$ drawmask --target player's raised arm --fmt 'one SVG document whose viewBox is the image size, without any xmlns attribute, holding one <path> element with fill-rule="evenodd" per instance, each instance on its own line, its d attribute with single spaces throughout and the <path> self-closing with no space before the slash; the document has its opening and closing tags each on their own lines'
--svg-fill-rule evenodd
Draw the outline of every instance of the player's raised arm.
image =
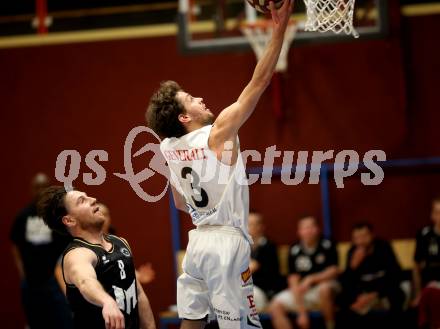
<svg viewBox="0 0 440 329">
<path fill-rule="evenodd" d="M 239 129 L 253 112 L 262 94 L 269 84 L 275 68 L 282 46 L 285 32 L 293 5 L 293 0 L 285 0 L 281 8 L 276 10 L 273 2 L 270 3 L 273 26 L 273 33 L 271 38 L 262 57 L 258 62 L 255 69 L 251 80 L 242 92 L 236 102 L 223 110 L 215 121 L 210 135 L 209 146 L 213 150 L 218 154 L 222 152 L 225 141 L 235 141 Z"/>
<path fill-rule="evenodd" d="M 102 312 L 107 329 L 125 329 L 125 320 L 116 302 L 104 289 L 97 279 L 96 273 L 93 264 L 97 262 L 96 255 L 91 251 L 84 248 L 77 248 L 67 253 L 64 258 L 64 272 L 67 283 L 75 285 L 79 290 L 83 297 L 89 302 L 95 305 L 103 308 Z"/>
</svg>

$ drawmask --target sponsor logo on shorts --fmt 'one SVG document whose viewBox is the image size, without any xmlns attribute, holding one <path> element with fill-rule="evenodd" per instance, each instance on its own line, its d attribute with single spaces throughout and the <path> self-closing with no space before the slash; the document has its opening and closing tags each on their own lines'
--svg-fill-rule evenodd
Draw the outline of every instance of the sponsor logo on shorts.
<svg viewBox="0 0 440 329">
<path fill-rule="evenodd" d="M 247 296 L 248 303 L 249 309 L 250 311 L 249 316 L 255 320 L 259 321 L 258 314 L 254 300 L 254 298 L 253 294 L 251 294 Z"/>
<path fill-rule="evenodd" d="M 247 268 L 247 270 L 241 273 L 241 276 L 243 283 L 247 283 L 251 277 L 251 273 L 249 268 Z"/>
<path fill-rule="evenodd" d="M 261 328 L 261 326 L 258 320 L 258 323 L 252 321 L 250 316 L 247 316 L 247 324 L 250 326 L 258 328 Z"/>
<path fill-rule="evenodd" d="M 238 322 L 242 320 L 242 317 L 238 316 L 234 316 L 231 312 L 225 310 L 221 310 L 214 307 L 213 309 L 216 315 L 218 321 L 225 321 Z"/>
<path fill-rule="evenodd" d="M 256 307 L 255 303 L 254 302 L 254 296 L 252 295 L 248 295 L 247 297 L 249 305 L 250 308 L 252 309 Z"/>
<path fill-rule="evenodd" d="M 301 272 L 305 272 L 309 271 L 312 267 L 313 265 L 309 257 L 307 256 L 300 256 L 298 257 L 297 258 L 295 264 L 297 270 Z"/>
</svg>

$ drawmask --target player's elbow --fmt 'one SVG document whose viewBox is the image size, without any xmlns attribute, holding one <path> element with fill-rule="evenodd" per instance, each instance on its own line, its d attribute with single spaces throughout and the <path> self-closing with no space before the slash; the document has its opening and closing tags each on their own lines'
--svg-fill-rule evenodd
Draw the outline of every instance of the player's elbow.
<svg viewBox="0 0 440 329">
<path fill-rule="evenodd" d="M 180 205 L 176 208 L 183 212 L 188 213 L 189 213 L 187 208 L 185 204 L 181 204 L 183 205 Z"/>
<path fill-rule="evenodd" d="M 185 203 L 181 200 L 179 199 L 181 198 L 174 198 L 174 204 L 176 208 L 177 209 L 181 211 L 187 212 L 187 208 Z"/>
<path fill-rule="evenodd" d="M 79 280 L 78 279 L 77 287 L 80 292 L 82 292 L 82 293 L 86 291 L 88 286 L 88 280 L 84 278 Z"/>
</svg>

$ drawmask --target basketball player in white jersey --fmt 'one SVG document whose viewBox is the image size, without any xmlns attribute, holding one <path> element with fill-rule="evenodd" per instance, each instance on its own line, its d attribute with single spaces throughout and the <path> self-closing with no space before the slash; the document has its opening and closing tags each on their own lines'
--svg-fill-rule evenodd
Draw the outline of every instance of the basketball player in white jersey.
<svg viewBox="0 0 440 329">
<path fill-rule="evenodd" d="M 177 285 L 177 302 L 179 317 L 183 319 L 181 329 L 200 329 L 204 327 L 207 320 L 216 317 L 221 329 L 234 328 L 261 328 L 253 297 L 252 279 L 249 268 L 251 239 L 247 230 L 247 222 L 249 201 L 245 170 L 240 153 L 238 137 L 238 131 L 253 112 L 260 97 L 269 84 L 280 53 L 286 28 L 293 5 L 292 0 L 286 0 L 281 8 L 276 10 L 273 3 L 270 4 L 273 26 L 273 33 L 263 56 L 258 62 L 251 80 L 234 103 L 223 110 L 215 120 L 212 112 L 206 108 L 202 98 L 193 97 L 173 81 L 163 82 L 157 92 L 152 96 L 146 116 L 149 126 L 163 138 L 160 148 L 168 163 L 170 170 L 170 178 L 175 204 L 179 209 L 189 212 L 197 229 L 190 231 L 187 250 L 183 265 L 183 274 L 179 277 Z"/>
</svg>

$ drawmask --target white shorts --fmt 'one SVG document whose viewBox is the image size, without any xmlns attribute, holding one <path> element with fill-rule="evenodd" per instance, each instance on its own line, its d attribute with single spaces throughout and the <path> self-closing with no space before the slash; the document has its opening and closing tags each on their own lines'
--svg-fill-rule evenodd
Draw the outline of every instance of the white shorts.
<svg viewBox="0 0 440 329">
<path fill-rule="evenodd" d="M 254 291 L 253 289 L 254 295 L 254 299 L 256 307 L 258 312 L 261 312 L 266 311 L 267 303 L 268 305 L 268 300 L 265 292 L 260 288 L 254 285 Z"/>
<path fill-rule="evenodd" d="M 177 306 L 180 319 L 199 320 L 207 317 L 211 320 L 216 318 L 221 329 L 239 329 L 246 328 L 253 329 L 261 327 L 254 300 L 252 279 L 249 268 L 250 254 L 250 245 L 239 229 L 223 226 L 202 226 L 189 232 L 189 242 L 182 266 L 183 273 L 177 280 Z"/>
<path fill-rule="evenodd" d="M 319 291 L 321 284 L 317 284 L 309 289 L 304 296 L 304 305 L 307 310 L 311 311 L 315 311 L 320 310 L 320 295 Z M 293 311 L 297 311 L 297 303 L 294 296 L 293 292 L 289 289 L 285 289 L 273 297 L 273 301 L 278 302 L 284 306 L 288 310 Z M 334 280 L 329 282 L 332 290 L 335 294 L 340 291 L 340 287 L 338 282 Z"/>
</svg>

